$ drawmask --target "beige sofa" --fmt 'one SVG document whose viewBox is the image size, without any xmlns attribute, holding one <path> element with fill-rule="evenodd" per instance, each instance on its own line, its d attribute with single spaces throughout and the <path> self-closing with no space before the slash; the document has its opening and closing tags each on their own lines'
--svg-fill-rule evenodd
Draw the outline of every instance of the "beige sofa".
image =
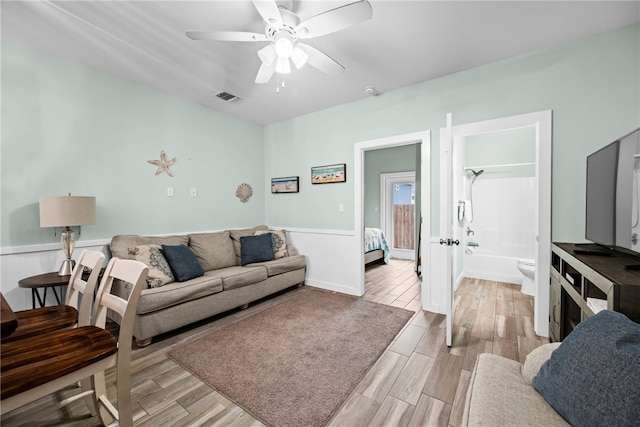
<svg viewBox="0 0 640 427">
<path fill-rule="evenodd" d="M 110 246 L 112 256 L 127 259 L 138 259 L 139 249 L 153 245 L 186 245 L 195 255 L 205 274 L 182 282 L 174 281 L 154 287 L 143 289 L 138 305 L 133 334 L 140 347 L 150 344 L 153 337 L 195 322 L 238 307 L 244 307 L 251 302 L 290 287 L 303 284 L 305 276 L 306 264 L 305 256 L 299 254 L 290 243 L 280 249 L 280 258 L 269 261 L 241 265 L 242 255 L 241 238 L 270 231 L 267 225 L 258 227 L 197 234 L 164 236 L 117 235 L 113 237 Z M 127 297 L 129 290 L 125 283 L 114 283 L 113 293 Z M 111 313 L 112 320 L 119 322 L 117 315 Z"/>
<path fill-rule="evenodd" d="M 470 381 L 462 423 L 465 426 L 562 426 L 640 426 L 640 406 L 638 402 L 640 378 L 640 326 L 621 313 L 609 310 L 602 310 L 581 321 L 561 343 L 546 344 L 535 349 L 526 358 L 523 364 L 491 354 L 482 354 L 478 356 Z"/>
<path fill-rule="evenodd" d="M 486 426 L 499 427 L 503 426 L 538 427 L 570 426 L 565 419 L 552 408 L 532 384 L 533 377 L 537 374 L 538 370 L 560 343 L 543 344 L 527 356 L 524 364 L 494 354 L 484 353 L 478 356 L 471 378 L 467 394 L 463 415 L 462 426 Z"/>
</svg>

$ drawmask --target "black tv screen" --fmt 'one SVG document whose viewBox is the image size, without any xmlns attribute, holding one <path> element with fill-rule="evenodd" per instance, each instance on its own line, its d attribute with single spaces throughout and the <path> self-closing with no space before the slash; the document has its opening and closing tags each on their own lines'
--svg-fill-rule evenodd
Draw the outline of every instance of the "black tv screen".
<svg viewBox="0 0 640 427">
<path fill-rule="evenodd" d="M 587 157 L 586 196 L 586 217 L 585 238 L 599 244 L 640 255 L 640 128 L 596 151 Z"/>
<path fill-rule="evenodd" d="M 604 245 L 615 246 L 616 212 L 616 189 L 619 143 L 617 140 L 587 157 L 586 200 L 586 230 L 585 237 L 589 240 Z"/>
</svg>

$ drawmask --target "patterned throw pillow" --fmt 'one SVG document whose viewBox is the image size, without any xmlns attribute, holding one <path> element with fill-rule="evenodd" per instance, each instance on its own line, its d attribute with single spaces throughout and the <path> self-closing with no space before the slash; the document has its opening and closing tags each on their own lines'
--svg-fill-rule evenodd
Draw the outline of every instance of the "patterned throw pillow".
<svg viewBox="0 0 640 427">
<path fill-rule="evenodd" d="M 135 259 L 144 263 L 149 267 L 149 271 L 147 279 L 148 287 L 151 288 L 157 288 L 174 281 L 175 279 L 169 265 L 162 252 L 160 245 L 141 245 L 127 249 L 130 255 L 134 255 Z"/>
<path fill-rule="evenodd" d="M 266 231 L 260 230 L 255 232 L 255 235 L 267 234 L 271 234 L 272 238 L 272 244 L 274 252 L 274 259 L 277 259 L 285 257 L 289 255 L 287 250 L 286 237 L 286 230 L 270 230 Z"/>
</svg>

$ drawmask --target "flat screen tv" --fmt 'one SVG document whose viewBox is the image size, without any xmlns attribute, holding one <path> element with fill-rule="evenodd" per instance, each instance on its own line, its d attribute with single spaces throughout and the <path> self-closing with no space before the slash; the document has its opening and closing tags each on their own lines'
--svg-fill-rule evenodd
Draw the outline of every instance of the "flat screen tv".
<svg viewBox="0 0 640 427">
<path fill-rule="evenodd" d="M 586 194 L 586 218 L 585 237 L 592 242 L 629 253 L 640 256 L 640 147 L 640 128 L 632 132 L 598 150 L 587 157 Z"/>
</svg>

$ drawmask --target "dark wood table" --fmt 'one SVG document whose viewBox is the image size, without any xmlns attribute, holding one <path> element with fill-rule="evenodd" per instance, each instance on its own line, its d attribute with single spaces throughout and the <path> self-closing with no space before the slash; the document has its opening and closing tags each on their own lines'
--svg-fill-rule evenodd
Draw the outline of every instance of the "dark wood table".
<svg viewBox="0 0 640 427">
<path fill-rule="evenodd" d="M 0 332 L 3 337 L 9 335 L 14 332 L 17 327 L 17 318 L 15 314 L 11 308 L 2 294 L 0 292 Z"/>
<path fill-rule="evenodd" d="M 46 273 L 25 278 L 19 281 L 19 287 L 31 289 L 32 297 L 32 308 L 36 308 L 36 298 L 42 308 L 46 305 L 46 300 L 47 290 L 51 287 L 58 305 L 62 304 L 61 300 L 62 292 L 59 296 L 55 287 L 58 286 L 62 287 L 67 285 L 70 279 L 70 275 L 59 276 L 57 272 L 53 272 L 51 273 Z M 38 290 L 41 288 L 44 289 L 42 297 Z"/>
</svg>

